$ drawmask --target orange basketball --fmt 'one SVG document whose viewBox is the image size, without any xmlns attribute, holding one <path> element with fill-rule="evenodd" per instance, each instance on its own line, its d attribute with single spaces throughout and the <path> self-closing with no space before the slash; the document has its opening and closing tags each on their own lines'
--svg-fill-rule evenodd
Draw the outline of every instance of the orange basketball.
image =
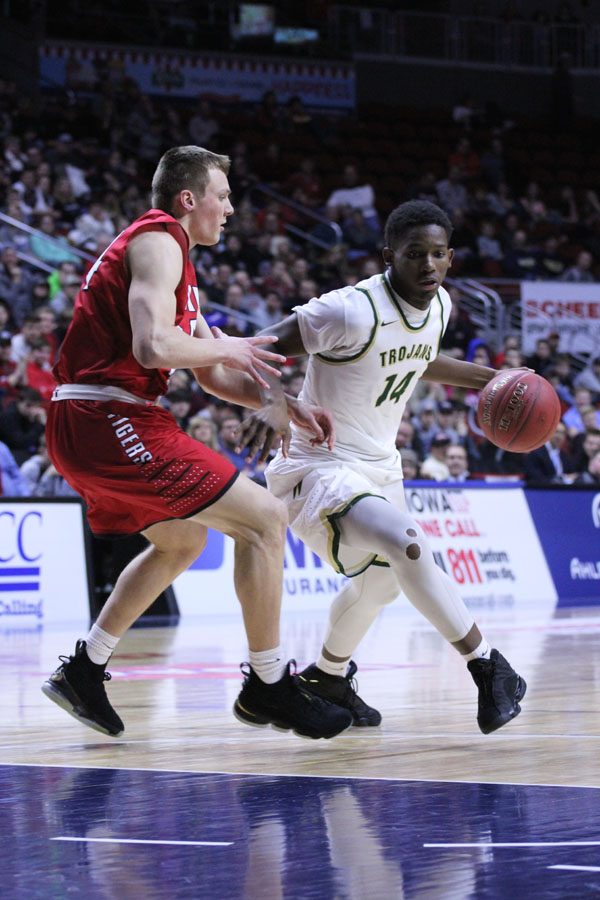
<svg viewBox="0 0 600 900">
<path fill-rule="evenodd" d="M 538 374 L 520 369 L 508 369 L 501 372 L 492 379 L 481 392 L 477 410 L 478 423 L 487 438 L 498 447 L 514 452 L 529 452 L 543 445 L 554 432 L 561 417 L 561 406 L 558 396 L 549 382 Z"/>
</svg>

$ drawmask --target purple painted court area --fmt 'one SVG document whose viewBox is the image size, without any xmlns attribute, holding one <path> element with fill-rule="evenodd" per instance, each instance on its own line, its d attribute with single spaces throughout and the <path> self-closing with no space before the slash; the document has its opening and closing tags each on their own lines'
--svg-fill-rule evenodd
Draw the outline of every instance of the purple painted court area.
<svg viewBox="0 0 600 900">
<path fill-rule="evenodd" d="M 0 766 L 0 838 L 3 850 L 2 896 L 14 900 L 47 900 L 72 896 L 99 898 L 133 897 L 154 900 L 294 897 L 321 900 L 362 897 L 389 900 L 432 897 L 453 900 L 583 898 L 600 896 L 600 789 L 586 788 L 214 774 L 164 771 L 5 766 Z"/>
</svg>

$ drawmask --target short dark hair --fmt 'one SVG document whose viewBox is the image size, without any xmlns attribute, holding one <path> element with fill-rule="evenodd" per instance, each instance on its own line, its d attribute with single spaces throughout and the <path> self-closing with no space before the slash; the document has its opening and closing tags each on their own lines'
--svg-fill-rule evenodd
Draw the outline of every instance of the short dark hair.
<svg viewBox="0 0 600 900">
<path fill-rule="evenodd" d="M 398 244 L 404 233 L 415 227 L 431 225 L 438 225 L 444 229 L 447 235 L 448 241 L 450 241 L 453 229 L 450 219 L 444 210 L 429 201 L 416 200 L 403 203 L 394 209 L 390 214 L 386 222 L 384 236 L 386 246 L 393 248 Z"/>
<path fill-rule="evenodd" d="M 217 168 L 227 175 L 230 167 L 230 160 L 228 156 L 220 155 L 194 145 L 170 148 L 164 153 L 159 162 L 152 180 L 152 204 L 154 208 L 172 212 L 174 198 L 181 190 L 189 189 L 203 197 L 209 180 L 210 169 Z"/>
</svg>

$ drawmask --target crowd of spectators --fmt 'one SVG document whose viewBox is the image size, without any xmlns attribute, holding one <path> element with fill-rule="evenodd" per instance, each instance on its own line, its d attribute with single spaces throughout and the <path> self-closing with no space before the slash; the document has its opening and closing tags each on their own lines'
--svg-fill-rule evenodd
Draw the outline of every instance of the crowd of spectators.
<svg viewBox="0 0 600 900">
<path fill-rule="evenodd" d="M 351 284 L 380 271 L 381 224 L 387 208 L 410 198 L 426 198 L 446 207 L 455 224 L 456 272 L 469 274 L 588 281 L 597 275 L 600 200 L 592 189 L 579 196 L 566 185 L 551 196 L 532 181 L 515 190 L 503 153 L 512 125 L 486 131 L 488 143 L 480 148 L 472 117 L 449 155 L 446 178 L 424 169 L 404 193 L 382 199 L 352 158 L 342 164 L 332 181 L 324 179 L 311 154 L 298 154 L 294 165 L 285 164 L 278 141 L 296 137 L 330 146 L 335 139 L 337 121 L 308 111 L 297 98 L 282 105 L 271 92 L 248 114 L 254 126 L 273 138 L 259 153 L 244 136 L 239 111 L 217 110 L 204 98 L 192 108 L 158 105 L 133 84 L 107 82 L 102 94 L 66 105 L 49 96 L 40 108 L 8 83 L 0 83 L 0 211 L 11 220 L 0 220 L 0 473 L 4 495 L 66 496 L 72 492 L 48 459 L 44 441 L 45 412 L 55 384 L 51 369 L 72 314 L 74 301 L 86 272 L 116 234 L 149 206 L 148 179 L 164 148 L 199 141 L 232 156 L 231 182 L 236 213 L 217 248 L 195 248 L 193 255 L 206 320 L 232 334 L 247 335 L 281 320 L 295 305 L 343 284 Z M 538 341 L 534 355 L 524 356 L 517 333 L 500 342 L 484 341 L 463 309 L 459 292 L 451 287 L 454 305 L 442 350 L 455 356 L 501 368 L 527 365 L 552 381 L 563 404 L 564 418 L 547 446 L 527 456 L 505 452 L 488 443 L 476 424 L 477 393 L 419 383 L 396 437 L 407 477 L 458 482 L 473 478 L 512 478 L 539 482 L 600 484 L 600 358 L 580 372 L 559 348 L 557 334 Z M 264 484 L 264 466 L 237 452 L 234 434 L 244 411 L 206 395 L 186 371 L 173 372 L 164 402 L 185 430 L 229 457 L 239 469 Z M 298 395 L 303 382 L 303 361 L 290 360 L 282 377 L 288 391 Z M 254 189 L 263 182 L 295 202 L 292 208 Z M 290 236 L 289 225 L 313 231 L 314 243 Z M 305 215 L 304 208 L 336 222 L 338 230 Z"/>
</svg>

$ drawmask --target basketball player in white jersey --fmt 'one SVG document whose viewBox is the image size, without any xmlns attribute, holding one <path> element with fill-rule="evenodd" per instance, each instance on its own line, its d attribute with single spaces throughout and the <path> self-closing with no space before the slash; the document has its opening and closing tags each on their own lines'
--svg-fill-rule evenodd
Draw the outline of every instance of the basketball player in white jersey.
<svg viewBox="0 0 600 900">
<path fill-rule="evenodd" d="M 280 451 L 267 469 L 268 488 L 287 504 L 291 529 L 313 551 L 350 579 L 333 602 L 320 658 L 301 674 L 306 688 L 351 710 L 355 725 L 379 725 L 382 715 L 357 696 L 352 682 L 356 667 L 350 656 L 384 605 L 394 600 L 401 591 L 463 657 L 479 690 L 478 725 L 485 734 L 496 730 L 518 714 L 527 685 L 497 650 L 489 647 L 453 582 L 437 565 L 422 529 L 406 510 L 401 461 L 394 442 L 402 414 L 419 378 L 479 390 L 496 374 L 493 369 L 438 355 L 452 300 L 442 285 L 452 260 L 450 219 L 437 205 L 424 201 L 411 201 L 397 207 L 386 222 L 383 273 L 308 301 L 268 332 L 278 335 L 277 351 L 287 356 L 310 355 L 301 399 L 328 408 L 335 422 L 336 440 L 332 451 L 326 445 L 314 446 L 310 433 L 294 426 L 287 458 Z M 251 453 L 263 444 L 265 431 L 251 418 L 242 428 L 241 444 L 249 444 Z"/>
</svg>

